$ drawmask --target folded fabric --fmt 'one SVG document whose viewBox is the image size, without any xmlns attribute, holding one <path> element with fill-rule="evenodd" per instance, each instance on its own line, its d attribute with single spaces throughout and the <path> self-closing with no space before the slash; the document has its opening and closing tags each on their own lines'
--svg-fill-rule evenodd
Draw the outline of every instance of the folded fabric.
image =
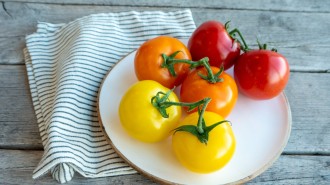
<svg viewBox="0 0 330 185">
<path fill-rule="evenodd" d="M 107 142 L 99 125 L 96 107 L 98 90 L 101 82 L 108 70 L 112 68 L 116 62 L 129 53 L 136 49 L 145 41 L 160 35 L 167 35 L 179 38 L 188 38 L 195 29 L 195 25 L 190 10 L 171 12 L 152 11 L 140 12 L 135 11 L 92 15 L 78 19 L 67 24 L 53 24 L 40 22 L 36 33 L 26 37 L 27 48 L 24 49 L 25 59 L 32 99 L 44 148 L 44 153 L 41 160 L 33 173 L 33 178 L 37 178 L 50 171 L 55 179 L 61 183 L 69 182 L 76 172 L 89 178 L 130 174 L 137 173 L 119 157 Z"/>
</svg>

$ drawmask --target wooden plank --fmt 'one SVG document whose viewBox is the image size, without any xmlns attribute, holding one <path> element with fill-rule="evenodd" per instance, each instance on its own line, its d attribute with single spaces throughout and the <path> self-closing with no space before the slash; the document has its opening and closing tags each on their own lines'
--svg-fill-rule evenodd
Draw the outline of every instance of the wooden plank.
<svg viewBox="0 0 330 185">
<path fill-rule="evenodd" d="M 274 163 L 275 164 L 262 174 L 246 184 L 255 184 L 259 185 L 272 184 L 291 184 L 308 185 L 313 184 L 324 185 L 329 183 L 330 179 L 330 156 L 315 156 L 283 155 Z M 46 174 L 45 176 L 35 180 L 32 179 L 32 172 L 41 158 L 43 151 L 30 151 L 8 150 L 0 150 L 0 184 L 57 184 L 57 182 L 52 178 L 50 174 Z M 97 178 L 93 179 L 85 178 L 76 173 L 70 184 L 74 185 L 77 184 L 157 184 L 139 174 L 113 177 Z"/>
<path fill-rule="evenodd" d="M 168 0 L 141 0 L 137 1 L 133 0 L 72 0 L 68 1 L 64 0 L 59 0 L 55 1 L 51 0 L 24 0 L 26 1 L 18 0 L 4 0 L 4 2 L 11 1 L 22 2 L 45 3 L 50 4 L 54 4 L 85 5 L 100 5 L 123 6 L 141 6 L 164 7 L 173 7 L 206 8 L 229 9 L 237 9 L 260 10 L 285 11 L 312 12 L 329 12 L 330 3 L 326 1 L 318 0 L 313 1 L 305 0 L 290 0 L 292 1 L 282 0 L 275 1 L 269 0 L 254 0 L 253 3 L 243 0 L 232 1 L 230 0 L 222 0 L 221 2 L 216 0 L 201 1 L 187 0 L 174 1 Z"/>
<path fill-rule="evenodd" d="M 274 185 L 272 184 L 281 185 L 286 185 L 290 184 L 291 185 L 295 184 L 304 185 L 309 185 L 313 184 L 322 185 L 328 185 L 330 181 L 330 156 L 315 156 L 287 155 L 283 155 L 274 163 L 275 164 L 262 174 L 247 184 L 251 184 Z"/>
<path fill-rule="evenodd" d="M 36 180 L 32 179 L 32 175 L 33 171 L 39 162 L 42 156 L 43 151 L 23 150 L 0 150 L 0 184 L 58 184 L 58 182 L 52 178 L 49 173 L 44 176 Z M 88 179 L 76 173 L 72 181 L 70 181 L 70 184 L 147 184 L 155 184 L 150 180 L 138 174 L 132 175 L 112 177 L 102 178 Z"/>
<path fill-rule="evenodd" d="M 326 98 L 330 90 L 330 73 L 302 73 L 292 72 L 290 80 L 286 92 L 291 106 L 293 118 L 293 126 L 291 136 L 285 152 L 291 154 L 299 153 L 310 154 L 330 154 L 330 118 L 328 115 L 330 111 L 330 99 Z M 25 72 L 25 66 L 17 65 L 0 65 L 0 129 L 0 148 L 42 149 L 40 138 L 31 100 Z"/>
<path fill-rule="evenodd" d="M 285 91 L 289 100 L 291 106 L 293 121 L 291 135 L 287 147 L 285 148 L 285 152 L 290 153 L 304 153 L 306 152 L 312 154 L 325 154 L 330 155 L 330 99 L 328 98 L 330 89 L 330 73 L 291 73 L 291 74 L 288 86 Z"/>
<path fill-rule="evenodd" d="M 42 145 L 36 118 L 32 104 L 31 95 L 29 89 L 27 80 L 27 76 L 25 66 L 5 66 L 1 65 L 0 68 L 0 111 L 0 148 L 34 149 L 42 149 Z"/>
<path fill-rule="evenodd" d="M 24 63 L 23 54 L 23 48 L 27 47 L 26 46 L 25 41 L 25 36 L 15 36 L 13 37 L 9 37 L 1 38 L 0 36 L 0 64 L 22 64 Z"/>
<path fill-rule="evenodd" d="M 206 20 L 215 19 L 224 22 L 228 20 L 232 20 L 232 27 L 238 27 L 245 36 L 248 43 L 256 47 L 255 42 L 257 36 L 263 42 L 269 42 L 271 47 L 277 47 L 282 54 L 288 58 L 292 70 L 297 71 L 330 71 L 330 63 L 327 61 L 330 56 L 329 50 L 330 46 L 330 37 L 325 37 L 330 29 L 329 13 L 297 12 L 285 12 L 257 10 L 253 11 L 241 9 L 230 9 L 192 8 L 193 16 L 197 26 Z M 24 36 L 33 33 L 36 28 L 37 21 L 42 21 L 56 23 L 66 23 L 80 17 L 95 13 L 100 13 L 126 11 L 135 10 L 139 11 L 152 10 L 174 11 L 179 8 L 157 7 L 129 6 L 104 6 L 44 4 L 28 3 L 5 2 L 6 10 L 11 17 L 0 14 L 0 19 L 2 23 L 0 29 L 0 64 L 23 64 L 22 51 L 24 44 Z"/>
</svg>

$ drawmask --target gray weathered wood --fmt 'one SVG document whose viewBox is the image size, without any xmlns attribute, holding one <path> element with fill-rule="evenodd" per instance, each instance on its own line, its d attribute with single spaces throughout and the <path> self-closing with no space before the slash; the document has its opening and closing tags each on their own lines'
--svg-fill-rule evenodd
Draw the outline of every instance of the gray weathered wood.
<svg viewBox="0 0 330 185">
<path fill-rule="evenodd" d="M 312 184 L 325 185 L 329 183 L 330 179 L 330 156 L 312 156 L 282 155 L 268 170 L 248 183 L 246 184 L 255 184 L 259 185 L 270 184 L 291 184 L 308 185 Z M 31 151 L 9 150 L 0 150 L 0 184 L 58 184 L 55 180 L 51 178 L 50 174 L 46 174 L 45 176 L 35 180 L 32 179 L 32 173 L 41 158 L 43 151 Z M 96 179 L 85 178 L 76 173 L 73 179 L 69 184 L 71 185 L 78 184 L 156 184 L 139 174 L 115 177 L 96 178 Z M 299 179 L 299 181 L 295 180 Z"/>
<path fill-rule="evenodd" d="M 273 184 L 280 185 L 290 185 L 294 184 L 305 185 L 309 185 L 313 184 L 318 185 L 328 185 L 330 181 L 330 156 L 313 156 L 287 155 L 283 155 L 274 163 L 275 164 L 262 174 L 247 184 L 251 184 L 273 185 Z"/>
<path fill-rule="evenodd" d="M 23 48 L 25 48 L 26 47 L 25 42 L 25 36 L 14 36 L 12 37 L 0 37 L 0 64 L 22 64 L 24 63 L 23 58 Z"/>
<path fill-rule="evenodd" d="M 329 121 L 330 103 L 330 99 L 326 98 L 330 89 L 330 73 L 303 73 L 293 72 L 286 90 L 289 101 L 291 105 L 293 120 L 293 127 L 290 140 L 284 152 L 292 154 L 299 153 L 312 154 L 316 153 L 321 154 L 330 154 L 330 125 Z M 0 147 L 9 148 L 42 149 L 40 138 L 31 100 L 25 72 L 25 66 L 17 65 L 0 65 L 0 99 L 0 129 L 0 143 Z"/>
<path fill-rule="evenodd" d="M 271 47 L 277 47 L 282 54 L 288 58 L 292 70 L 297 71 L 330 71 L 330 63 L 325 61 L 330 57 L 329 47 L 330 39 L 328 31 L 330 28 L 330 13 L 269 11 L 257 10 L 253 11 L 242 9 L 234 9 L 192 8 L 193 16 L 197 26 L 206 20 L 215 19 L 224 22 L 228 20 L 232 20 L 233 27 L 238 27 L 244 34 L 248 43 L 255 46 L 255 40 L 257 36 L 263 42 L 269 42 Z M 21 51 L 25 44 L 24 36 L 35 32 L 37 21 L 43 21 L 55 23 L 59 23 L 68 22 L 80 17 L 95 13 L 113 12 L 135 10 L 139 11 L 152 10 L 160 10 L 169 11 L 178 10 L 178 8 L 159 7 L 109 6 L 67 5 L 26 3 L 8 2 L 4 4 L 10 17 L 6 14 L 0 14 L 0 19 L 2 22 L 0 29 L 0 64 L 23 64 L 22 51 Z M 326 7 L 326 5 L 319 7 Z"/>
<path fill-rule="evenodd" d="M 42 157 L 43 151 L 39 151 L 9 150 L 0 150 L 0 184 L 58 184 L 58 182 L 52 178 L 50 174 L 46 174 L 45 176 L 35 180 L 32 177 L 32 173 Z M 89 178 L 88 179 L 76 173 L 73 180 L 69 184 L 153 184 L 153 182 L 139 174 L 131 175 L 126 175 L 124 179 L 123 176 L 110 177 L 106 178 L 97 178 L 93 179 Z"/>
<path fill-rule="evenodd" d="M 292 112 L 293 121 L 291 134 L 288 145 L 285 149 L 285 152 L 292 153 L 304 153 L 306 152 L 310 154 L 325 154 L 330 155 L 330 121 L 329 117 L 330 109 L 330 99 L 328 98 L 330 89 L 330 73 L 296 73 L 292 72 L 290 78 L 288 85 L 285 91 L 288 97 Z"/>
<path fill-rule="evenodd" d="M 223 1 L 213 0 L 200 1 L 192 0 L 179 1 L 167 0 L 138 0 L 140 1 L 132 0 L 69 0 L 71 1 L 63 0 L 59 0 L 55 1 L 51 0 L 10 0 L 8 1 L 27 2 L 42 3 L 59 4 L 92 5 L 100 5 L 123 6 L 132 6 L 137 7 L 141 6 L 164 7 L 205 8 L 230 9 L 262 10 L 279 11 L 287 11 L 310 12 L 329 12 L 330 3 L 328 1 L 318 0 L 311 1 L 307 0 L 290 0 L 292 1 L 280 0 L 275 1 L 269 0 L 254 0 L 253 3 L 243 0 L 238 0 L 234 1 L 230 0 L 221 0 Z M 9 0 L 4 0 L 5 2 Z"/>
<path fill-rule="evenodd" d="M 0 108 L 0 148 L 38 149 L 42 149 L 42 146 L 38 128 L 35 114 L 33 108 L 27 80 L 27 76 L 25 66 L 15 66 L 7 65 L 9 66 L 0 65 Z"/>
<path fill-rule="evenodd" d="M 267 185 L 274 184 L 315 184 L 330 185 L 330 99 L 328 98 L 330 90 L 330 65 L 328 61 L 330 57 L 330 39 L 329 35 L 330 25 L 330 1 L 317 0 L 313 1 L 305 0 L 256 0 L 252 2 L 243 0 L 234 1 L 228 0 L 219 1 L 215 0 L 202 1 L 186 0 L 171 1 L 167 0 L 136 0 L 57 0 L 2 0 L 0 4 L 0 165 L 0 184 L 59 184 L 48 174 L 37 180 L 32 180 L 32 172 L 41 158 L 43 152 L 36 119 L 31 100 L 23 58 L 22 50 L 25 46 L 25 36 L 34 32 L 38 21 L 42 21 L 54 23 L 66 23 L 90 14 L 126 11 L 134 10 L 139 11 L 159 10 L 166 11 L 173 11 L 185 8 L 190 8 L 197 26 L 207 20 L 214 19 L 224 22 L 228 20 L 232 20 L 232 27 L 238 27 L 245 36 L 248 43 L 254 45 L 256 36 L 263 42 L 269 42 L 271 47 L 277 47 L 281 53 L 288 58 L 292 73 L 286 92 L 292 109 L 293 122 L 291 136 L 284 152 L 271 168 L 247 184 Z M 76 174 L 70 184 L 157 184 L 139 174 L 104 178 L 88 179 Z"/>
</svg>

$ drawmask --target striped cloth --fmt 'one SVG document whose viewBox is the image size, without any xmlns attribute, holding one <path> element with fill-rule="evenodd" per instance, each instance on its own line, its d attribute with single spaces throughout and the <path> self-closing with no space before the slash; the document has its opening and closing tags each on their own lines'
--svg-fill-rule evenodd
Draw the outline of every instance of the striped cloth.
<svg viewBox="0 0 330 185">
<path fill-rule="evenodd" d="M 167 12 L 154 11 L 140 12 L 136 11 L 90 15 L 76 20 L 67 24 L 53 24 L 40 22 L 36 33 L 26 36 L 26 43 L 27 47 L 24 51 L 26 66 L 33 103 L 38 122 L 40 134 L 44 148 L 44 154 L 33 174 L 33 178 L 37 178 L 51 171 L 52 177 L 61 183 L 70 181 L 76 171 L 85 177 L 93 178 L 97 177 L 112 176 L 137 173 L 118 156 L 107 142 L 99 126 L 96 105 L 97 94 L 101 82 L 108 70 L 119 60 L 147 40 L 160 35 L 168 35 L 178 38 L 188 38 L 195 29 L 195 25 L 190 10 L 181 10 L 183 11 Z"/>
</svg>

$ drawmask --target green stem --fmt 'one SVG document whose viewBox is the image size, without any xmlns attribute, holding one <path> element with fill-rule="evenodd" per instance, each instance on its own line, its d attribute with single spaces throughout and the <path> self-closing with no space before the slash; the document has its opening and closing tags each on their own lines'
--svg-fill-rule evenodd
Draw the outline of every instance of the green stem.
<svg viewBox="0 0 330 185">
<path fill-rule="evenodd" d="M 207 64 L 209 59 L 206 57 L 203 58 L 198 61 L 194 61 L 187 59 L 177 59 L 173 58 L 181 51 L 177 51 L 175 52 L 169 56 L 165 55 L 167 54 L 162 54 L 163 62 L 161 66 L 161 67 L 166 68 L 168 69 L 172 76 L 176 76 L 176 71 L 175 73 L 174 65 L 178 63 L 183 63 L 188 64 L 190 65 L 190 69 L 193 69 L 203 65 L 205 65 L 206 62 Z"/>
<path fill-rule="evenodd" d="M 182 102 L 171 102 L 169 99 L 170 94 L 173 92 L 173 89 L 165 93 L 160 91 L 156 95 L 151 98 L 151 104 L 159 111 L 162 116 L 162 117 L 167 118 L 169 117 L 168 113 L 166 111 L 167 108 L 171 106 L 183 106 L 188 107 L 188 111 L 190 111 L 198 107 L 202 104 L 205 104 L 206 98 L 199 101 L 190 103 Z"/>
<path fill-rule="evenodd" d="M 245 52 L 249 50 L 250 50 L 245 40 L 240 31 L 236 28 L 234 29 L 228 33 L 233 39 L 237 41 L 242 45 L 242 43 L 243 41 L 243 46 L 242 50 Z M 237 39 L 235 35 L 237 33 L 239 36 L 240 40 Z M 240 42 L 241 39 L 242 42 Z"/>
<path fill-rule="evenodd" d="M 204 79 L 209 81 L 211 83 L 216 83 L 217 81 L 217 80 L 214 76 L 213 71 L 212 71 L 210 66 L 208 62 L 206 64 L 205 62 L 203 66 L 206 68 L 207 72 L 207 78 L 203 77 L 203 75 L 199 74 L 199 76 L 200 76 Z"/>
<path fill-rule="evenodd" d="M 175 129 L 173 134 L 175 134 L 177 132 L 187 132 L 197 137 L 197 138 L 201 143 L 206 144 L 207 144 L 209 138 L 209 134 L 214 128 L 223 123 L 227 122 L 231 123 L 229 121 L 225 120 L 223 120 L 219 122 L 217 122 L 207 127 L 204 118 L 204 114 L 208 104 L 211 100 L 211 98 L 206 98 L 204 99 L 204 103 L 201 111 L 199 106 L 198 108 L 198 112 L 199 116 L 198 118 L 197 125 L 184 125 L 180 126 Z"/>
<path fill-rule="evenodd" d="M 225 29 L 230 36 L 231 38 L 240 43 L 241 47 L 242 47 L 241 49 L 245 52 L 250 50 L 246 42 L 245 41 L 245 40 L 240 31 L 236 28 L 231 31 L 229 31 L 229 25 L 230 21 L 227 21 L 225 24 Z M 239 36 L 240 40 L 237 38 L 236 37 L 236 32 Z"/>
<path fill-rule="evenodd" d="M 204 118 L 203 118 L 205 110 L 206 110 L 207 106 L 211 100 L 211 98 L 206 98 L 204 99 L 205 101 L 203 105 L 202 109 L 199 113 L 199 116 L 197 126 L 197 130 L 199 134 L 203 134 L 204 133 L 204 129 L 203 126 L 204 128 L 203 121 L 204 123 Z"/>
<path fill-rule="evenodd" d="M 177 59 L 173 58 L 181 51 L 177 51 L 175 52 L 169 56 L 165 55 L 167 54 L 162 54 L 162 56 L 164 60 L 161 66 L 161 67 L 166 68 L 167 68 L 172 76 L 176 76 L 176 71 L 175 73 L 174 65 L 178 63 L 182 63 L 189 64 L 191 69 L 198 68 L 196 67 L 203 66 L 207 71 L 207 76 L 201 75 L 203 74 L 198 74 L 200 77 L 206 80 L 211 83 L 215 83 L 220 82 L 224 79 L 218 77 L 221 75 L 217 75 L 215 76 L 212 71 L 210 66 L 208 57 L 205 57 L 201 59 L 198 61 L 193 61 L 186 59 Z"/>
<path fill-rule="evenodd" d="M 202 100 L 195 102 L 187 103 L 189 102 L 173 102 L 167 101 L 159 102 L 159 106 L 162 107 L 178 106 L 181 106 L 188 107 L 188 112 L 205 103 L 205 99 L 202 99 Z"/>
</svg>

